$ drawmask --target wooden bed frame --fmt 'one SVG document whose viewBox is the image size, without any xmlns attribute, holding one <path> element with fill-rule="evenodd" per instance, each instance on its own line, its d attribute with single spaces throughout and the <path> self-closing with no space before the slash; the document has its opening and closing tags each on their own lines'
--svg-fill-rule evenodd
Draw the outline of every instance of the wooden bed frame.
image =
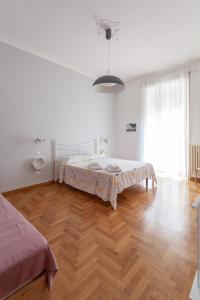
<svg viewBox="0 0 200 300">
<path fill-rule="evenodd" d="M 50 298 L 50 292 L 48 288 L 47 283 L 46 272 L 43 272 L 43 273 L 22 287 L 7 298 L 5 299 L 10 300 L 49 300 Z"/>
</svg>

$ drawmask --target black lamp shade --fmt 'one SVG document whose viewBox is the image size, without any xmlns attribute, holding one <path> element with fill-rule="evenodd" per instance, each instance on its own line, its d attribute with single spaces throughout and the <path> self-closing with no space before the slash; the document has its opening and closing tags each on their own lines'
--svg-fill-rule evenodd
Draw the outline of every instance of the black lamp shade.
<svg viewBox="0 0 200 300">
<path fill-rule="evenodd" d="M 104 75 L 95 80 L 95 81 L 93 84 L 93 86 L 97 92 L 104 93 L 117 93 L 121 91 L 125 88 L 125 86 L 122 80 L 119 78 L 115 76 L 111 75 Z"/>
</svg>

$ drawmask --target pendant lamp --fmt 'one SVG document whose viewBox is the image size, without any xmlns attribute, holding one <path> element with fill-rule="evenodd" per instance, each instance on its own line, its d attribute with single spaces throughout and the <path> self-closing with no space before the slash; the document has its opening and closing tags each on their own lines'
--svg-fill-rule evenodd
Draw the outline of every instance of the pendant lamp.
<svg viewBox="0 0 200 300">
<path fill-rule="evenodd" d="M 109 71 L 110 61 L 110 52 L 109 50 L 108 57 L 108 74 L 97 78 L 93 84 L 94 89 L 98 92 L 103 93 L 117 93 L 121 91 L 125 88 L 125 86 L 122 80 L 119 78 L 113 75 L 110 75 L 110 69 Z M 111 28 L 106 28 L 108 29 L 105 29 L 106 38 L 110 43 L 111 36 L 112 38 L 112 33 Z"/>
</svg>

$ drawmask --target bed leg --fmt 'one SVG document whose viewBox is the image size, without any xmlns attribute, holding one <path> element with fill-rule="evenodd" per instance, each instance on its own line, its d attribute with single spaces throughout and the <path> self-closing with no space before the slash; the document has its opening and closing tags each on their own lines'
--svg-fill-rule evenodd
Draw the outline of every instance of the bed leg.
<svg viewBox="0 0 200 300">
<path fill-rule="evenodd" d="M 154 176 L 152 176 L 152 188 L 153 192 L 155 188 L 156 177 Z"/>
<path fill-rule="evenodd" d="M 146 191 L 148 191 L 148 178 L 146 178 Z"/>
</svg>

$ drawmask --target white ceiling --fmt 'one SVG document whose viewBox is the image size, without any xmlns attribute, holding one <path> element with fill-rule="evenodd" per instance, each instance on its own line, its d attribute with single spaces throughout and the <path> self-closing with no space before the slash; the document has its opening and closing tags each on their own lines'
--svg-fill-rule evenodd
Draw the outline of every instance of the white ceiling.
<svg viewBox="0 0 200 300">
<path fill-rule="evenodd" d="M 111 40 L 111 51 L 112 56 L 111 65 L 111 73 L 119 76 L 125 80 L 145 74 L 157 71 L 200 58 L 200 0 L 127 0 L 121 1 L 115 0 L 5 0 L 0 0 L 0 40 L 5 41 L 18 47 L 64 65 L 69 68 L 94 78 L 105 73 L 107 68 L 107 45 L 103 35 L 98 36 L 94 19 L 95 14 L 103 18 L 108 18 L 121 22 L 121 30 L 119 34 L 119 40 Z"/>
</svg>

